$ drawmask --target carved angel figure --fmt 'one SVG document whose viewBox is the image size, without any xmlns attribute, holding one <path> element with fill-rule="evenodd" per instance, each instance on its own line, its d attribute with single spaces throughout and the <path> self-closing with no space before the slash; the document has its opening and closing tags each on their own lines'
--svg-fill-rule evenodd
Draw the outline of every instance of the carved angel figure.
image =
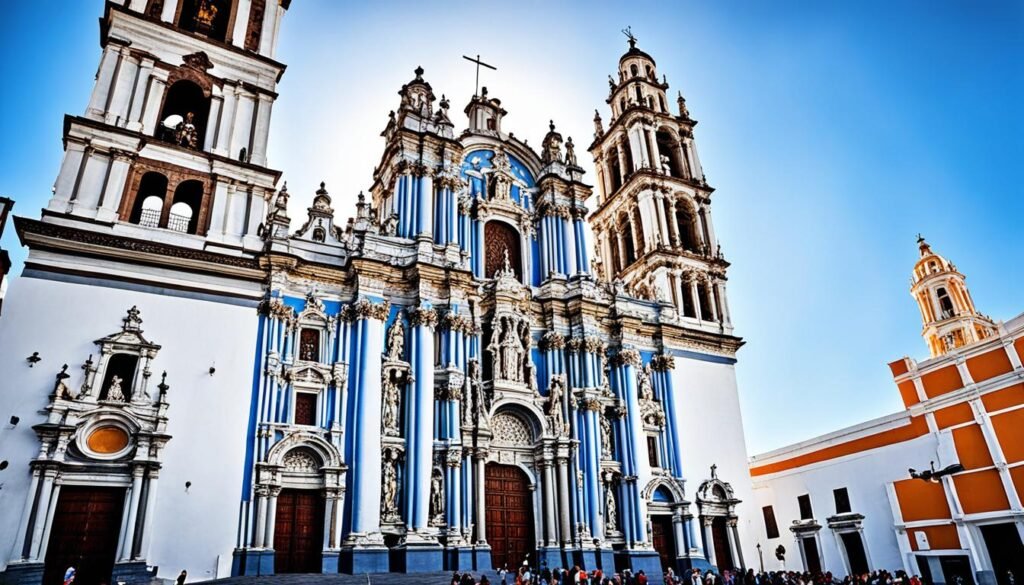
<svg viewBox="0 0 1024 585">
<path fill-rule="evenodd" d="M 601 435 L 601 453 L 602 459 L 608 460 L 612 459 L 612 429 L 611 422 L 607 416 L 603 414 L 599 416 Z"/>
<path fill-rule="evenodd" d="M 397 496 L 398 492 L 396 462 L 390 457 L 386 457 L 383 466 L 382 496 L 381 507 L 382 519 L 386 521 L 394 521 L 398 519 L 397 510 Z"/>
<path fill-rule="evenodd" d="M 617 530 L 617 506 L 613 488 L 610 484 L 606 484 L 605 491 L 605 500 L 606 506 L 605 519 L 606 529 L 609 531 L 613 531 Z"/>
<path fill-rule="evenodd" d="M 651 379 L 652 372 L 649 364 L 638 373 L 638 392 L 640 400 L 654 400 L 654 394 Z"/>
<path fill-rule="evenodd" d="M 435 524 L 443 522 L 444 510 L 444 501 L 443 480 L 440 471 L 435 470 L 431 478 L 430 495 L 430 516 Z"/>
<path fill-rule="evenodd" d="M 388 436 L 398 436 L 400 399 L 398 385 L 389 376 L 384 382 L 383 402 L 382 413 L 382 424 L 384 434 Z"/>
</svg>

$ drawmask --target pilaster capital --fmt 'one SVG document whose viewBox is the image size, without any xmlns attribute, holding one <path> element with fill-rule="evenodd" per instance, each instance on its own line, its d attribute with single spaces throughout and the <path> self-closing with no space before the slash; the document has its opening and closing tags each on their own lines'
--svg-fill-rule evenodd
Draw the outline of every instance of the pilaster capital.
<svg viewBox="0 0 1024 585">
<path fill-rule="evenodd" d="M 390 304 L 386 299 L 376 304 L 367 299 L 363 298 L 355 302 L 346 305 L 342 312 L 342 318 L 347 321 L 353 321 L 367 319 L 373 319 L 381 321 L 386 321 L 390 308 Z"/>
<path fill-rule="evenodd" d="M 675 356 L 668 354 L 660 354 L 653 357 L 651 361 L 651 366 L 654 371 L 666 371 L 674 369 L 675 365 Z"/>
<path fill-rule="evenodd" d="M 412 327 L 426 326 L 431 329 L 435 328 L 438 322 L 438 315 L 435 309 L 427 307 L 418 307 L 409 310 L 409 320 Z"/>
</svg>

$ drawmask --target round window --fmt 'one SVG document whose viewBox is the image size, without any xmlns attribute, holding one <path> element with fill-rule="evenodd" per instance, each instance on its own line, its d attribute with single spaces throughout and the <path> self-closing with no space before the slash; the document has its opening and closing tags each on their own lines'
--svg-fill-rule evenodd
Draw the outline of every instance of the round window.
<svg viewBox="0 0 1024 585">
<path fill-rule="evenodd" d="M 87 443 L 88 448 L 95 453 L 102 455 L 107 455 L 117 453 L 125 449 L 129 443 L 129 436 L 123 429 L 113 426 L 105 426 L 96 429 L 88 436 Z"/>
</svg>

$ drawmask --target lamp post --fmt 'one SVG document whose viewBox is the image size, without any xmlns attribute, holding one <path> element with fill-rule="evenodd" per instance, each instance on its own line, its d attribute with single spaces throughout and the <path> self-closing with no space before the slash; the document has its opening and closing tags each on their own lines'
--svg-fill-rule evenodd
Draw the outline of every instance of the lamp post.
<svg viewBox="0 0 1024 585">
<path fill-rule="evenodd" d="M 762 574 L 764 571 L 764 567 L 763 560 L 762 547 L 760 543 L 757 543 L 756 548 L 758 552 L 759 557 L 759 561 L 760 571 Z"/>
</svg>

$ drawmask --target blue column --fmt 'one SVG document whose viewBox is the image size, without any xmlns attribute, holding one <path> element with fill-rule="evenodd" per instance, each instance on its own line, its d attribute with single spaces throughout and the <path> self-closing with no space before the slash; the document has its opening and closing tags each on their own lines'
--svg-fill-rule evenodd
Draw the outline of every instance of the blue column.
<svg viewBox="0 0 1024 585">
<path fill-rule="evenodd" d="M 474 269 L 474 275 L 478 278 L 484 278 L 484 260 L 483 256 L 484 242 L 484 222 L 478 219 L 473 221 L 475 231 L 475 235 L 472 248 L 472 258 Z"/>
<path fill-rule="evenodd" d="M 619 354 L 622 360 L 623 394 L 627 409 L 626 423 L 629 441 L 632 476 L 646 478 L 650 476 L 650 469 L 642 450 L 646 448 L 636 386 L 636 369 L 640 364 L 639 354 L 634 350 L 624 350 Z M 646 524 L 642 512 L 642 504 L 638 487 L 635 482 L 627 485 L 627 492 L 633 508 L 630 520 L 633 526 L 633 533 L 637 542 L 646 541 Z"/>
<path fill-rule="evenodd" d="M 587 257 L 586 245 L 582 220 L 577 219 L 573 221 L 575 241 L 576 245 L 575 247 L 578 267 L 578 272 L 589 273 L 590 269 L 588 255 Z"/>
<path fill-rule="evenodd" d="M 408 517 L 412 530 L 423 531 L 428 530 L 430 490 L 432 467 L 434 407 L 434 337 L 432 329 L 436 322 L 436 313 L 428 307 L 413 311 L 410 321 L 413 327 L 414 353 L 412 354 L 414 383 L 415 388 L 413 409 L 406 416 L 412 416 L 415 422 L 414 434 L 409 436 L 410 442 L 407 451 L 415 454 L 414 465 L 409 482 L 415 488 L 408 493 L 412 506 Z"/>
</svg>

